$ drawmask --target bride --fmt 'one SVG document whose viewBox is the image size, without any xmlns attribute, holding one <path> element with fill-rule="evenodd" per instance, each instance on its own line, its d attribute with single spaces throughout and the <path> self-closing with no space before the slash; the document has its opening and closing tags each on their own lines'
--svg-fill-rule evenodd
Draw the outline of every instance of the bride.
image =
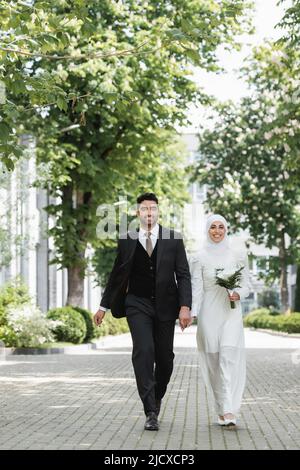
<svg viewBox="0 0 300 470">
<path fill-rule="evenodd" d="M 218 424 L 232 427 L 236 426 L 236 417 L 239 410 L 245 385 L 246 373 L 246 364 L 243 323 L 240 300 L 248 296 L 249 271 L 246 250 L 230 247 L 227 234 L 228 226 L 227 221 L 221 215 L 213 214 L 207 219 L 206 230 L 206 238 L 202 249 L 191 258 L 190 264 L 192 280 L 192 315 L 198 317 L 197 324 L 197 345 L 200 355 L 200 365 L 206 386 L 212 397 L 218 417 Z M 222 277 L 232 274 L 243 265 L 240 288 L 236 288 L 230 296 L 225 289 L 215 284 L 216 269 L 223 269 Z M 231 308 L 230 301 L 235 301 L 235 308 Z"/>
</svg>

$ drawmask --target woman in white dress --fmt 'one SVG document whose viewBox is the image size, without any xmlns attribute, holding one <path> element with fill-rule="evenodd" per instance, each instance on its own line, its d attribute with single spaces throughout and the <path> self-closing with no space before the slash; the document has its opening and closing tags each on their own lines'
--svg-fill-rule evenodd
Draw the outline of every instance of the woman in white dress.
<svg viewBox="0 0 300 470">
<path fill-rule="evenodd" d="M 246 249 L 237 249 L 230 246 L 227 233 L 228 225 L 224 217 L 218 214 L 214 214 L 208 218 L 206 226 L 206 239 L 202 248 L 190 261 L 193 299 L 192 304 L 192 315 L 197 317 L 197 344 L 200 355 L 200 365 L 206 386 L 212 397 L 218 417 L 218 424 L 228 426 L 235 426 L 237 414 L 239 410 L 245 385 L 246 373 L 246 365 L 243 323 L 240 300 L 248 296 L 249 270 Z M 224 288 L 216 285 L 216 269 L 225 269 L 220 276 L 224 277 L 233 273 L 243 265 L 240 288 L 236 288 L 230 296 Z M 235 301 L 235 308 L 231 308 L 230 300 Z"/>
</svg>

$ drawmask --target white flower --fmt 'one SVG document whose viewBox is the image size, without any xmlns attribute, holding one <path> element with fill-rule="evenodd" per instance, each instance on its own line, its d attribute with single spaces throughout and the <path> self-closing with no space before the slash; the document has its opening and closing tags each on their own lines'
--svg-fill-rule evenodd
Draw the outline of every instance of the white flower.
<svg viewBox="0 0 300 470">
<path fill-rule="evenodd" d="M 30 303 L 8 309 L 8 324 L 16 334 L 17 338 L 17 346 L 22 347 L 36 347 L 46 342 L 50 342 L 54 341 L 54 336 L 51 330 L 54 322 L 46 318 L 46 315 L 41 312 L 39 308 Z"/>
<path fill-rule="evenodd" d="M 272 132 L 266 132 L 264 133 L 264 137 L 266 140 L 270 140 L 272 138 L 273 134 Z"/>
</svg>

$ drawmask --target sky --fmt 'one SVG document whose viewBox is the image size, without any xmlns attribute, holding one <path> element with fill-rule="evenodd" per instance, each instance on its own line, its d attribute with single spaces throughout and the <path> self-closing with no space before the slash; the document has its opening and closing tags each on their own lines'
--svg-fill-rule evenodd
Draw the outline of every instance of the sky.
<svg viewBox="0 0 300 470">
<path fill-rule="evenodd" d="M 230 100 L 237 101 L 247 94 L 247 86 L 244 80 L 238 76 L 237 70 L 241 67 L 245 58 L 250 55 L 252 47 L 256 45 L 263 44 L 266 38 L 277 40 L 280 36 L 280 29 L 274 27 L 279 22 L 283 15 L 284 10 L 288 4 L 286 1 L 284 5 L 277 5 L 278 0 L 255 0 L 254 24 L 256 31 L 254 35 L 244 35 L 242 38 L 243 46 L 241 51 L 219 51 L 217 55 L 220 63 L 226 70 L 225 74 L 208 73 L 198 68 L 194 72 L 194 80 L 208 93 L 215 96 L 222 101 Z M 184 132 L 197 132 L 199 127 L 199 123 L 205 119 L 205 114 L 203 110 L 190 106 L 188 113 L 188 118 L 192 121 L 192 125 L 185 129 Z"/>
</svg>

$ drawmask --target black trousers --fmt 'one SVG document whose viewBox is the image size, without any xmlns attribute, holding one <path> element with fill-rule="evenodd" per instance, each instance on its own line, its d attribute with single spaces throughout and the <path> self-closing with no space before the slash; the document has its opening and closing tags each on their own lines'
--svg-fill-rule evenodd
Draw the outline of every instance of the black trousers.
<svg viewBox="0 0 300 470">
<path fill-rule="evenodd" d="M 144 407 L 145 414 L 156 409 L 156 399 L 162 399 L 166 391 L 173 369 L 173 364 L 174 358 L 173 347 L 175 320 L 167 321 L 160 321 L 157 317 L 154 305 L 150 299 L 139 297 L 132 294 L 127 294 L 125 302 L 127 320 L 131 334 L 133 343 L 132 359 L 138 391 Z"/>
</svg>

